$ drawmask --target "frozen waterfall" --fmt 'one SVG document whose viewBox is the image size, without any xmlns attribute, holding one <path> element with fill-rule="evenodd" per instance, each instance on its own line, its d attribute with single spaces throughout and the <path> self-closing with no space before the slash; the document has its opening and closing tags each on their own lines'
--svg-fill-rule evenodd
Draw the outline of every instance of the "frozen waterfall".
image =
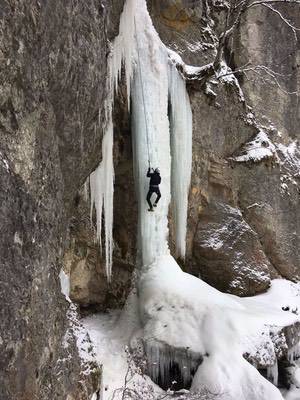
<svg viewBox="0 0 300 400">
<path fill-rule="evenodd" d="M 169 210 L 175 223 L 175 232 L 177 255 L 185 258 L 186 227 L 192 158 L 192 116 L 190 104 L 184 81 L 170 60 L 168 50 L 161 41 L 153 26 L 145 0 L 126 0 L 120 22 L 119 34 L 113 44 L 108 66 L 109 76 L 108 83 L 107 122 L 102 149 L 103 161 L 90 177 L 91 191 L 91 217 L 95 206 L 97 217 L 97 237 L 101 244 L 102 210 L 104 214 L 106 264 L 107 278 L 111 277 L 112 256 L 113 192 L 113 123 L 112 119 L 113 99 L 118 87 L 122 66 L 124 66 L 127 86 L 128 103 L 131 107 L 131 119 L 133 138 L 133 157 L 135 182 L 138 201 L 138 255 L 137 262 L 139 269 L 137 288 L 138 296 L 132 292 L 118 325 L 110 330 L 107 336 L 107 350 L 98 331 L 100 362 L 104 362 L 104 378 L 106 368 L 115 388 L 126 373 L 127 361 L 122 353 L 124 345 L 132 344 L 135 337 L 142 340 L 147 358 L 147 371 L 156 382 L 163 381 L 165 386 L 169 384 L 170 368 L 175 368 L 185 386 L 192 382 L 191 390 L 200 392 L 203 388 L 225 396 L 226 400 L 283 400 L 279 390 L 260 375 L 258 371 L 243 358 L 243 336 L 251 330 L 255 331 L 265 323 L 265 317 L 257 316 L 256 310 L 249 310 L 246 303 L 236 297 L 219 292 L 194 276 L 183 272 L 169 252 Z M 146 197 L 150 180 L 146 176 L 149 160 L 153 168 L 160 167 L 162 177 L 161 188 L 162 197 L 154 213 L 147 211 Z M 275 368 L 268 373 L 277 381 Z"/>
<path fill-rule="evenodd" d="M 97 237 L 101 246 L 102 213 L 104 209 L 106 271 L 108 280 L 111 280 L 113 240 L 112 235 L 113 213 L 113 182 L 114 178 L 113 161 L 113 132 L 112 113 L 114 93 L 117 89 L 122 67 L 124 64 L 128 97 L 128 105 L 132 104 L 132 121 L 134 164 L 134 171 L 139 208 L 138 238 L 139 262 L 143 265 L 148 265 L 155 261 L 156 257 L 169 253 L 168 239 L 169 235 L 168 224 L 168 215 L 172 192 L 172 202 L 176 234 L 176 247 L 180 256 L 185 257 L 185 243 L 188 195 L 190 183 L 192 150 L 192 116 L 189 100 L 184 81 L 169 60 L 167 48 L 163 44 L 154 28 L 144 0 L 127 0 L 120 20 L 119 36 L 114 41 L 108 67 L 109 73 L 108 85 L 109 97 L 107 103 L 107 124 L 102 145 L 103 160 L 97 169 L 90 176 L 91 198 L 91 219 L 95 206 L 97 218 Z M 162 179 L 161 188 L 162 196 L 159 206 L 154 214 L 147 212 L 146 196 L 149 184 L 146 174 L 149 159 L 153 168 L 160 167 Z M 169 100 L 171 107 L 171 136 L 168 112 Z"/>
<path fill-rule="evenodd" d="M 172 206 L 175 228 L 176 248 L 179 256 L 185 258 L 186 244 L 186 233 L 188 202 L 188 196 L 191 178 L 192 158 L 192 113 L 188 94 L 187 94 L 185 82 L 178 72 L 174 65 L 170 62 L 169 71 L 169 94 L 171 109 L 170 123 L 171 133 L 171 147 L 172 159 L 171 178 Z"/>
<path fill-rule="evenodd" d="M 134 171 L 139 208 L 138 237 L 138 248 L 140 253 L 142 265 L 150 265 L 159 255 L 168 254 L 168 211 L 170 200 L 170 188 L 171 166 L 170 143 L 168 112 L 168 54 L 152 25 L 151 20 L 144 2 L 139 2 L 139 9 L 138 22 L 136 26 L 136 40 L 139 56 L 131 93 L 132 103 L 132 116 L 134 160 Z M 152 214 L 147 211 L 146 195 L 148 190 L 149 180 L 146 175 L 149 157 L 152 167 L 160 167 L 162 181 L 160 186 L 162 197 L 156 211 Z M 146 125 L 148 123 L 148 131 Z"/>
</svg>

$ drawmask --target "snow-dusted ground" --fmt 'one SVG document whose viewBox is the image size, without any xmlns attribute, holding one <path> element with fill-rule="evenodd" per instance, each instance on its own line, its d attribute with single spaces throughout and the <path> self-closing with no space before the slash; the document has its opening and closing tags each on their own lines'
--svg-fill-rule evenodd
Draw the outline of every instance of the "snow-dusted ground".
<svg viewBox="0 0 300 400">
<path fill-rule="evenodd" d="M 220 394 L 219 399 L 245 399 L 249 400 L 260 399 L 283 399 L 276 387 L 264 379 L 253 366 L 243 359 L 242 354 L 246 352 L 255 354 L 259 350 L 268 361 L 272 360 L 274 349 L 268 334 L 271 329 L 273 333 L 282 327 L 300 320 L 299 316 L 291 311 L 300 310 L 300 286 L 285 280 L 273 280 L 271 289 L 265 294 L 249 298 L 241 298 L 219 292 L 199 279 L 181 271 L 171 256 L 164 256 L 160 261 L 152 266 L 141 281 L 139 289 L 141 296 L 138 302 L 135 295 L 131 296 L 124 311 L 89 317 L 83 321 L 95 346 L 98 362 L 103 365 L 103 377 L 104 399 L 110 399 L 115 389 L 122 388 L 128 367 L 127 363 L 126 346 L 134 346 L 137 337 L 143 337 L 145 342 L 162 345 L 166 344 L 179 348 L 188 348 L 192 351 L 206 355 L 193 380 L 192 390 L 200 390 L 204 384 L 212 391 Z M 143 387 L 151 381 L 137 376 L 130 383 Z M 300 370 L 295 370 L 295 383 Z M 152 359 L 153 363 L 161 363 L 164 361 Z M 289 392 L 287 399 L 296 398 Z M 283 311 L 281 307 L 288 307 L 290 311 Z M 269 340 L 269 347 L 264 346 Z M 159 391 L 155 384 L 154 389 Z"/>
</svg>

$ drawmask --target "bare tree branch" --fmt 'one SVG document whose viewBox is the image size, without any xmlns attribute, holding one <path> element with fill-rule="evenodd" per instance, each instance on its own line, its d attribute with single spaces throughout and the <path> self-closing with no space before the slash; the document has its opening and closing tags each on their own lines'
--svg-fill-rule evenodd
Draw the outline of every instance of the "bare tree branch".
<svg viewBox="0 0 300 400">
<path fill-rule="evenodd" d="M 297 91 L 290 92 L 284 89 L 278 80 L 278 77 L 282 77 L 287 78 L 287 76 L 274 71 L 270 68 L 264 65 L 248 66 L 251 63 L 248 63 L 244 65 L 244 66 L 232 71 L 217 76 L 217 79 L 219 79 L 226 76 L 234 75 L 240 73 L 244 73 L 252 71 L 253 72 L 260 75 L 261 77 L 260 73 L 262 72 L 269 76 L 279 89 L 284 93 L 290 95 L 298 95 Z"/>
<path fill-rule="evenodd" d="M 285 3 L 292 4 L 300 4 L 300 0 L 256 0 L 251 3 L 247 5 L 247 2 L 250 2 L 250 0 L 241 0 L 241 1 L 237 3 L 235 7 L 236 9 L 242 7 L 242 6 L 246 6 L 247 9 L 252 7 L 263 3 L 268 4 L 273 4 L 280 3 L 287 4 Z"/>
</svg>

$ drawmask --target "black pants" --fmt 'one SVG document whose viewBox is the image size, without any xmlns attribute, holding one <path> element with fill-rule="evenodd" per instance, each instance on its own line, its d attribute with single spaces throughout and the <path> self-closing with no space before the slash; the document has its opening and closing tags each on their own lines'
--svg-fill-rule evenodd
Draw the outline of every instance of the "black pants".
<svg viewBox="0 0 300 400">
<path fill-rule="evenodd" d="M 149 189 L 147 196 L 147 198 L 146 198 L 150 208 L 152 208 L 152 204 L 150 200 L 153 193 L 156 193 L 157 197 L 155 201 L 155 204 L 157 204 L 161 197 L 161 195 L 160 190 L 158 186 L 150 186 Z"/>
</svg>

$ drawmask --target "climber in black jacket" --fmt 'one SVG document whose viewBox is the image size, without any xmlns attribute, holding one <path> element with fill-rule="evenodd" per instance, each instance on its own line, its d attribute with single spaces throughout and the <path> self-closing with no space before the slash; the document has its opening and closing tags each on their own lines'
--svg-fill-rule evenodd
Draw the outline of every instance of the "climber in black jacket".
<svg viewBox="0 0 300 400">
<path fill-rule="evenodd" d="M 154 211 L 153 206 L 156 207 L 158 202 L 161 197 L 160 188 L 159 190 L 159 185 L 161 182 L 161 178 L 159 169 L 157 167 L 154 171 L 153 168 L 151 173 L 151 168 L 148 168 L 147 177 L 150 178 L 149 190 L 146 198 L 149 205 L 149 207 L 148 211 Z M 157 197 L 152 207 L 152 204 L 150 200 L 153 193 L 156 193 Z"/>
</svg>

